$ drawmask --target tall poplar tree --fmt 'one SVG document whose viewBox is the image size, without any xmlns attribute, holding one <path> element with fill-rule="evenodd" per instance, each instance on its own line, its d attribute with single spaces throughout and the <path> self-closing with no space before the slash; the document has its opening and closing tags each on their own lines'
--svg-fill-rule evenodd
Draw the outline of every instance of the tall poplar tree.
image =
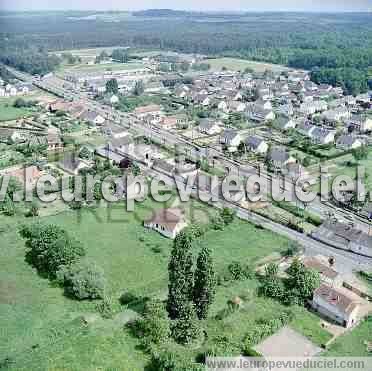
<svg viewBox="0 0 372 371">
<path fill-rule="evenodd" d="M 192 235 L 186 231 L 182 231 L 177 236 L 174 243 L 168 268 L 169 277 L 167 310 L 171 319 L 178 319 L 183 311 L 186 305 L 192 301 L 193 291 L 193 265 L 191 248 L 192 250 Z"/>
<path fill-rule="evenodd" d="M 209 308 L 213 301 L 215 296 L 215 287 L 216 283 L 215 274 L 213 267 L 213 263 L 210 251 L 207 246 L 202 248 L 197 260 L 197 264 L 194 277 L 194 282 L 193 299 L 195 306 L 198 318 L 201 319 L 206 319 L 208 315 Z"/>
</svg>

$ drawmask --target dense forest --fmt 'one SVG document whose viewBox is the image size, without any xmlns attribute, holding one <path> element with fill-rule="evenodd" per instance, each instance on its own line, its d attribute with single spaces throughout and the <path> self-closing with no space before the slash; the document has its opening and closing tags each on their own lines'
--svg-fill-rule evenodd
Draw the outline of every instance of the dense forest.
<svg viewBox="0 0 372 371">
<path fill-rule="evenodd" d="M 180 12 L 172 13 L 170 17 L 167 10 L 151 11 L 137 13 L 133 16 L 118 13 L 118 19 L 111 21 L 85 17 L 90 13 L 39 13 L 29 16 L 23 13 L 0 13 L 0 61 L 7 63 L 31 73 L 44 73 L 54 69 L 59 63 L 58 59 L 47 54 L 45 50 L 51 51 L 77 48 L 111 46 L 117 45 L 164 49 L 205 54 L 212 56 L 226 55 L 261 61 L 283 64 L 293 67 L 311 70 L 313 79 L 320 82 L 331 82 L 345 87 L 348 93 L 356 94 L 367 90 L 371 83 L 368 79 L 368 69 L 372 64 L 372 14 L 315 14 L 287 13 L 207 14 Z"/>
</svg>

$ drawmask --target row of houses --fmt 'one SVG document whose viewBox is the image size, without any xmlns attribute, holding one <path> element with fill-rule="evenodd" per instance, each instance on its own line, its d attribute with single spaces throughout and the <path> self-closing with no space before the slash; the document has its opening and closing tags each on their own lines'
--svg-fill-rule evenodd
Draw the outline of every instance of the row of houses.
<svg viewBox="0 0 372 371">
<path fill-rule="evenodd" d="M 12 84 L 8 83 L 8 84 L 1 86 L 0 87 L 0 97 L 10 97 L 21 96 L 26 95 L 32 92 L 34 89 L 32 85 L 27 83 L 19 82 L 20 83 Z"/>
</svg>

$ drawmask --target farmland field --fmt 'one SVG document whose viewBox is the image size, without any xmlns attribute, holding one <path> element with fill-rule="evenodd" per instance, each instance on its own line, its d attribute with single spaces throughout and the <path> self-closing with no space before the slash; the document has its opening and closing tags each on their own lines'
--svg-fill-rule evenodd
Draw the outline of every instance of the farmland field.
<svg viewBox="0 0 372 371">
<path fill-rule="evenodd" d="M 260 62 L 256 62 L 242 59 L 225 57 L 223 58 L 213 59 L 209 59 L 205 60 L 205 63 L 209 63 L 211 65 L 211 69 L 215 71 L 221 71 L 222 68 L 225 67 L 229 70 L 237 71 L 238 70 L 243 71 L 247 68 L 251 68 L 255 72 L 259 73 L 268 70 L 279 72 L 284 71 L 289 69 L 283 66 Z"/>
</svg>

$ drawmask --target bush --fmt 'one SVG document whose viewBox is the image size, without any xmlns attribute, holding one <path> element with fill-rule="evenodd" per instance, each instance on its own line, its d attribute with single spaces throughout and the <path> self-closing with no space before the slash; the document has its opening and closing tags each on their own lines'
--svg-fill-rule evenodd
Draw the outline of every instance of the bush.
<svg viewBox="0 0 372 371">
<path fill-rule="evenodd" d="M 206 228 L 200 225 L 196 224 L 191 224 L 187 229 L 191 234 L 193 237 L 193 239 L 196 239 L 201 237 L 205 234 L 206 230 Z"/>
<path fill-rule="evenodd" d="M 232 280 L 236 280 L 237 281 L 239 280 L 250 279 L 252 278 L 254 273 L 253 272 L 252 268 L 247 265 L 243 265 L 242 263 L 238 262 L 232 262 L 228 267 L 228 271 Z"/>
<path fill-rule="evenodd" d="M 60 281 L 63 280 L 63 284 L 67 295 L 74 297 L 80 300 L 89 299 L 99 299 L 103 298 L 106 283 L 103 269 L 98 266 L 94 263 L 85 261 L 85 262 L 78 263 L 66 269 L 62 269 L 57 275 Z"/>
<path fill-rule="evenodd" d="M 241 355 L 241 351 L 239 342 L 235 342 L 232 337 L 224 336 L 217 336 L 212 338 L 210 342 L 212 345 L 208 347 L 206 351 L 205 351 L 201 360 L 204 363 L 207 357 L 236 357 Z"/>
<path fill-rule="evenodd" d="M 97 304 L 96 308 L 99 313 L 101 314 L 102 318 L 109 319 L 113 318 L 113 317 L 115 313 L 115 307 L 113 302 L 111 298 L 109 297 L 104 297 L 104 298 L 101 302 Z"/>
<path fill-rule="evenodd" d="M 138 300 L 138 297 L 134 294 L 130 292 L 125 292 L 127 293 L 122 294 L 119 300 L 120 304 L 123 305 L 127 305 L 133 302 Z"/>
<path fill-rule="evenodd" d="M 162 346 L 164 347 L 153 347 L 151 354 L 151 370 L 176 371 L 200 371 L 205 370 L 205 366 L 198 364 L 191 358 L 187 357 L 187 353 L 183 348 L 179 349 L 178 348 L 172 349 Z"/>
<path fill-rule="evenodd" d="M 298 244 L 296 243 L 291 242 L 290 244 L 289 242 L 287 249 L 281 252 L 281 255 L 284 257 L 292 257 L 296 256 L 300 252 L 300 248 Z"/>
<path fill-rule="evenodd" d="M 143 342 L 145 346 L 149 347 L 153 344 L 160 344 L 167 341 L 170 336 L 170 325 L 167 312 L 164 305 L 161 301 L 157 300 L 151 300 L 146 303 L 143 318 L 138 321 L 138 328 L 141 333 Z"/>
<path fill-rule="evenodd" d="M 20 230 L 20 234 L 26 241 L 26 249 L 27 247 L 26 257 L 27 261 L 37 269 L 40 273 L 45 274 L 54 279 L 58 270 L 63 267 L 69 267 L 78 261 L 81 257 L 85 255 L 85 251 L 81 243 L 73 238 L 64 230 L 58 226 L 54 225 L 50 225 L 39 223 L 23 226 Z"/>
<path fill-rule="evenodd" d="M 287 311 L 286 311 L 279 314 L 278 316 L 271 319 L 261 319 L 256 321 L 254 326 L 246 335 L 244 339 L 244 352 L 245 354 L 250 351 L 252 347 L 256 345 L 264 339 L 270 336 L 276 332 L 281 328 L 289 323 L 293 318 L 293 314 Z"/>
<path fill-rule="evenodd" d="M 229 208 L 223 208 L 220 212 L 220 216 L 222 219 L 225 225 L 227 225 L 231 224 L 234 220 L 236 213 L 235 211 Z"/>
<path fill-rule="evenodd" d="M 211 221 L 211 227 L 215 230 L 223 230 L 225 226 L 225 225 L 224 221 L 220 215 L 217 215 L 213 217 Z"/>
</svg>

